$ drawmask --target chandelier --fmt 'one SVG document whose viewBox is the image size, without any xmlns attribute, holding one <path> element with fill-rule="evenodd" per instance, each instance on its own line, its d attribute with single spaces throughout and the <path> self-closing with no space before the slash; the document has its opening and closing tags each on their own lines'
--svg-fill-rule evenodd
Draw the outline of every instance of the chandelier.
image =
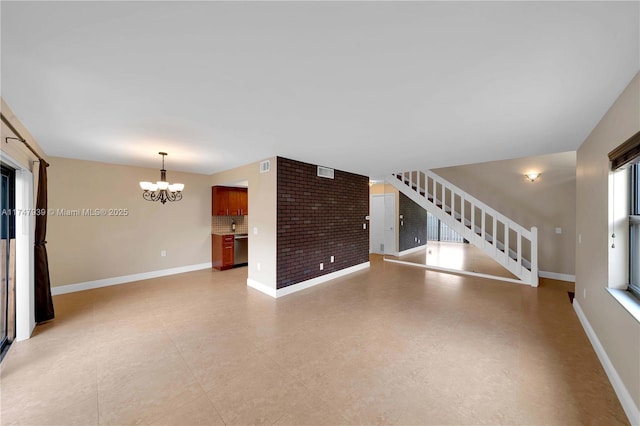
<svg viewBox="0 0 640 426">
<path fill-rule="evenodd" d="M 169 184 L 166 179 L 166 171 L 164 167 L 164 157 L 168 155 L 166 152 L 158 152 L 162 157 L 161 179 L 155 183 L 147 182 L 140 182 L 140 186 L 143 191 L 143 198 L 148 201 L 159 201 L 164 204 L 168 201 L 178 201 L 182 199 L 182 191 L 184 188 L 184 184 L 179 183 Z"/>
</svg>

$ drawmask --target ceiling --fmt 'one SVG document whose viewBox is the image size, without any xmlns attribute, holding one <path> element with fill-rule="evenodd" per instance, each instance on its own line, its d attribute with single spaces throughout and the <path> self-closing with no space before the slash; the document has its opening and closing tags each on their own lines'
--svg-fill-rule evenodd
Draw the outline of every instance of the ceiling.
<svg viewBox="0 0 640 426">
<path fill-rule="evenodd" d="M 48 155 L 153 167 L 160 166 L 158 151 L 167 151 L 167 169 L 209 174 L 277 155 L 376 177 L 396 170 L 424 169 L 576 150 L 640 68 L 640 2 L 107 2 L 1 2 L 1 6 L 1 95 Z"/>
</svg>

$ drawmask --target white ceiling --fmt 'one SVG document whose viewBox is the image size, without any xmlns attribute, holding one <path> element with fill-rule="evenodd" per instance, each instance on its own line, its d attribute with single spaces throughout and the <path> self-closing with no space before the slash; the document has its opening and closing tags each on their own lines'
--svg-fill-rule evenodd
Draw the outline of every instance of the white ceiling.
<svg viewBox="0 0 640 426">
<path fill-rule="evenodd" d="M 159 151 L 168 151 L 167 169 L 208 174 L 277 155 L 372 176 L 398 170 L 439 167 L 576 150 L 640 67 L 640 2 L 324 2 L 1 2 L 1 6 L 1 95 L 49 155 L 153 167 L 160 165 Z"/>
</svg>

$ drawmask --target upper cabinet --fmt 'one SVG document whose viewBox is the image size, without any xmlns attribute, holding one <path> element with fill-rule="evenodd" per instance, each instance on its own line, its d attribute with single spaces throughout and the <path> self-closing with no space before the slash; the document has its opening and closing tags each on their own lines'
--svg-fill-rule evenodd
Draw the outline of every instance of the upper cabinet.
<svg viewBox="0 0 640 426">
<path fill-rule="evenodd" d="M 217 216 L 239 216 L 248 215 L 248 193 L 247 188 L 242 188 L 218 186 L 212 186 L 212 215 Z"/>
</svg>

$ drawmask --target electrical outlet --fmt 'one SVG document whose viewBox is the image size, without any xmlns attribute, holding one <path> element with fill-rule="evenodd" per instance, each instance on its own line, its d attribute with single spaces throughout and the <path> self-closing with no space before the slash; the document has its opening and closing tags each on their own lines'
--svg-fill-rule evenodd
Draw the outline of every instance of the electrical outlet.
<svg viewBox="0 0 640 426">
<path fill-rule="evenodd" d="M 578 237 L 578 243 L 581 244 L 582 240 L 581 234 L 579 234 Z"/>
<path fill-rule="evenodd" d="M 258 227 L 253 227 L 253 233 L 254 235 L 258 235 Z"/>
<path fill-rule="evenodd" d="M 323 270 L 324 268 L 324 267 L 323 263 L 320 263 L 320 270 Z"/>
<path fill-rule="evenodd" d="M 583 290 L 583 298 L 586 299 L 587 297 L 587 290 L 585 287 Z"/>
<path fill-rule="evenodd" d="M 258 272 L 259 271 L 261 270 L 261 264 L 259 261 L 256 266 Z"/>
<path fill-rule="evenodd" d="M 560 227 L 556 227 L 555 229 L 555 233 L 558 234 L 562 234 L 562 228 Z"/>
<path fill-rule="evenodd" d="M 332 263 L 334 263 L 335 258 L 333 257 L 335 256 L 331 256 L 330 261 Z"/>
<path fill-rule="evenodd" d="M 162 250 L 160 254 L 162 256 L 160 257 L 165 257 L 167 256 L 167 252 L 166 250 Z"/>
</svg>

